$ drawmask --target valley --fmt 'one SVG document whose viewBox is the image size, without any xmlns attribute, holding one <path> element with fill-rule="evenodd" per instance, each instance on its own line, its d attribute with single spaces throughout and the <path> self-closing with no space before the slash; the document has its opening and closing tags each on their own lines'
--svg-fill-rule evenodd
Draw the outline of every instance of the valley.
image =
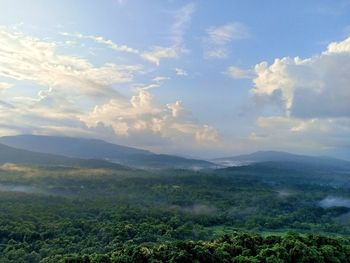
<svg viewBox="0 0 350 263">
<path fill-rule="evenodd" d="M 306 239 L 315 234 L 350 241 L 350 215 L 349 172 L 346 168 L 347 162 L 340 161 L 344 165 L 335 170 L 333 166 L 315 167 L 313 163 L 305 162 L 278 160 L 259 162 L 248 165 L 195 171 L 191 169 L 140 169 L 105 163 L 91 161 L 94 165 L 83 166 L 88 161 L 71 163 L 71 157 L 65 157 L 70 161 L 54 165 L 38 163 L 28 164 L 28 159 L 23 159 L 23 163 L 7 162 L 0 166 L 0 216 L 1 252 L 4 262 L 91 262 L 80 260 L 101 257 L 109 260 L 92 262 L 127 262 L 125 258 L 134 256 L 124 254 L 126 249 L 154 249 L 162 244 L 178 246 L 176 242 L 207 242 L 229 236 L 235 239 L 244 233 L 250 237 L 260 235 L 264 238 L 282 238 L 293 233 L 293 238 Z M 258 257 L 259 251 L 250 254 L 250 258 Z M 121 253 L 118 257 L 115 253 Z"/>
</svg>

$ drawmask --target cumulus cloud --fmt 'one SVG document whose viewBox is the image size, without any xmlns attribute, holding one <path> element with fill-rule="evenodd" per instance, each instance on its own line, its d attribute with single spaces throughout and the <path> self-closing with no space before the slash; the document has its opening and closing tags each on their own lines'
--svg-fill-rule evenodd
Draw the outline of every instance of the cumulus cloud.
<svg viewBox="0 0 350 263">
<path fill-rule="evenodd" d="M 216 130 L 210 126 L 198 124 L 185 109 L 180 101 L 163 105 L 157 104 L 148 89 L 161 86 L 163 82 L 170 78 L 161 76 L 155 77 L 150 84 L 135 84 L 134 75 L 143 69 L 137 65 L 118 65 L 111 63 L 106 63 L 99 67 L 95 66 L 85 58 L 60 54 L 58 46 L 53 42 L 32 37 L 1 27 L 0 34 L 0 76 L 20 82 L 29 81 L 32 87 L 28 88 L 17 84 L 13 93 L 1 98 L 5 100 L 0 102 L 0 134 L 7 134 L 28 133 L 96 137 L 116 142 L 138 146 L 145 146 L 150 149 L 157 144 L 166 143 L 169 149 L 173 146 L 191 148 L 212 143 L 219 139 Z M 113 84 L 128 83 L 128 87 L 132 90 L 138 90 L 136 94 L 130 97 L 121 94 L 115 91 Z M 11 84 L 0 82 L 0 90 L 11 88 Z M 157 150 L 165 151 L 162 147 Z"/>
<path fill-rule="evenodd" d="M 212 143 L 218 140 L 217 132 L 211 127 L 204 125 L 199 125 L 192 121 L 186 113 L 180 101 L 175 102 L 162 107 L 155 102 L 153 96 L 146 90 L 140 89 L 137 94 L 132 97 L 130 101 L 112 100 L 105 104 L 95 107 L 93 111 L 80 119 L 90 127 L 95 127 L 100 124 L 110 127 L 120 136 L 128 136 L 138 134 L 155 134 L 168 139 L 175 140 L 188 137 L 194 139 L 199 143 Z"/>
<path fill-rule="evenodd" d="M 229 49 L 228 45 L 233 41 L 247 38 L 249 35 L 247 27 L 245 25 L 235 22 L 237 23 L 231 23 L 220 26 L 215 27 L 211 27 L 206 30 L 207 35 L 204 39 L 204 43 L 205 57 L 208 58 L 219 58 L 217 59 L 227 58 L 229 54 Z"/>
<path fill-rule="evenodd" d="M 258 96 L 266 96 L 271 98 L 277 94 L 282 104 L 287 115 L 303 118 L 327 118 L 350 117 L 350 108 L 349 104 L 350 98 L 350 76 L 348 73 L 350 70 L 350 38 L 343 41 L 331 43 L 326 51 L 319 55 L 310 58 L 302 59 L 297 57 L 293 58 L 286 57 L 281 59 L 276 59 L 270 66 L 267 62 L 263 62 L 255 66 L 255 72 L 257 76 L 254 80 L 254 86 L 252 93 Z"/>
<path fill-rule="evenodd" d="M 307 58 L 291 57 L 276 58 L 272 63 L 262 62 L 256 65 L 253 73 L 253 87 L 251 91 L 255 102 L 260 106 L 256 116 L 256 126 L 251 130 L 249 141 L 261 149 L 274 149 L 308 153 L 326 154 L 341 151 L 349 153 L 350 145 L 350 103 L 350 74 L 350 37 L 343 41 L 330 43 L 325 51 L 317 55 Z"/>
<path fill-rule="evenodd" d="M 167 104 L 167 108 L 170 109 L 173 117 L 179 117 L 181 113 L 185 112 L 184 111 L 184 107 L 183 109 L 182 103 L 181 101 L 177 101 L 174 103 Z"/>
<path fill-rule="evenodd" d="M 333 42 L 328 45 L 328 48 L 326 52 L 324 53 L 349 53 L 350 51 L 350 37 L 340 42 Z"/>
</svg>

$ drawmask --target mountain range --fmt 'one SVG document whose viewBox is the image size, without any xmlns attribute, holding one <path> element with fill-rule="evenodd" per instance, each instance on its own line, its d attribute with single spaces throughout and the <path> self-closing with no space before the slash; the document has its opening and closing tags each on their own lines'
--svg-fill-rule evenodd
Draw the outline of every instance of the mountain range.
<svg viewBox="0 0 350 263">
<path fill-rule="evenodd" d="M 104 168 L 123 169 L 129 169 L 119 164 L 109 162 L 104 160 L 93 159 L 89 159 L 73 158 L 59 155 L 43 153 L 36 152 L 20 149 L 14 148 L 0 143 L 0 164 L 10 163 L 19 164 L 29 165 L 50 166 L 68 166 L 75 167 L 98 168 Z"/>
<path fill-rule="evenodd" d="M 299 167 L 327 168 L 331 168 L 339 170 L 350 170 L 350 162 L 343 160 L 330 157 L 326 156 L 310 156 L 306 155 L 294 154 L 286 152 L 276 151 L 258 151 L 253 153 L 244 155 L 240 155 L 236 156 L 213 159 L 212 162 L 228 167 L 233 166 L 238 166 L 254 164 L 259 163 L 269 163 L 269 165 L 282 166 L 288 167 L 298 164 Z"/>
<path fill-rule="evenodd" d="M 17 136 L 8 136 L 0 137 L 0 165 L 7 162 L 40 165 L 60 165 L 73 166 L 96 167 L 106 167 L 122 169 L 127 169 L 126 167 L 146 169 L 212 169 L 261 163 L 276 167 L 307 169 L 307 168 L 329 170 L 339 170 L 350 171 L 350 162 L 325 156 L 308 156 L 276 151 L 260 151 L 249 154 L 214 159 L 209 161 L 203 160 L 186 158 L 178 156 L 162 154 L 157 154 L 150 151 L 119 145 L 96 139 L 53 136 L 31 135 L 19 135 Z"/>
<path fill-rule="evenodd" d="M 106 142 L 102 140 L 93 139 L 53 136 L 29 135 L 20 135 L 16 136 L 8 136 L 0 137 L 0 143 L 12 147 L 38 153 L 44 153 L 73 158 L 103 160 L 107 162 L 114 163 L 137 168 L 159 168 L 193 169 L 214 168 L 218 166 L 208 161 L 186 158 L 172 155 L 160 154 L 156 154 L 146 150 L 123 146 Z"/>
</svg>

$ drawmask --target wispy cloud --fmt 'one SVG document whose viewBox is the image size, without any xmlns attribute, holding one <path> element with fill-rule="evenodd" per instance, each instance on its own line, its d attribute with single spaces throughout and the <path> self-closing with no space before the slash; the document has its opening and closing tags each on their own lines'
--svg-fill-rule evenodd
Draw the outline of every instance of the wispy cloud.
<svg viewBox="0 0 350 263">
<path fill-rule="evenodd" d="M 225 73 L 226 74 L 232 78 L 235 79 L 252 79 L 255 75 L 254 71 L 249 69 L 242 69 L 238 67 L 234 66 L 229 66 L 231 67 L 228 67 Z"/>
<path fill-rule="evenodd" d="M 183 38 L 186 28 L 191 20 L 193 14 L 195 10 L 195 4 L 191 3 L 184 6 L 175 12 L 174 17 L 175 21 L 171 27 L 170 34 L 171 44 L 168 46 L 158 46 L 152 47 L 150 51 L 146 51 L 141 54 L 141 57 L 159 66 L 162 59 L 177 58 L 181 55 L 180 54 L 186 53 L 187 49 L 184 47 Z"/>
<path fill-rule="evenodd" d="M 158 76 L 154 78 L 153 77 L 152 81 L 157 82 L 162 82 L 166 80 L 170 80 L 170 77 Z"/>
<path fill-rule="evenodd" d="M 80 39 L 86 39 L 91 40 L 97 43 L 106 45 L 108 47 L 114 50 L 122 52 L 126 52 L 131 53 L 138 54 L 140 53 L 139 50 L 132 48 L 126 45 L 121 45 L 117 44 L 111 40 L 109 39 L 105 39 L 104 37 L 100 36 L 88 35 L 84 35 L 80 33 L 74 33 L 74 34 L 66 32 L 61 32 L 61 35 L 65 36 L 72 37 Z"/>
<path fill-rule="evenodd" d="M 6 97 L 0 101 L 0 115 L 0 128 L 0 133 L 5 130 L 12 133 L 67 134 L 79 136 L 94 136 L 116 141 L 121 140 L 130 140 L 131 145 L 137 141 L 142 145 L 147 141 L 148 145 L 153 145 L 165 140 L 167 144 L 186 147 L 214 143 L 218 137 L 215 129 L 207 125 L 203 125 L 193 120 L 191 114 L 185 110 L 180 101 L 164 104 L 156 102 L 149 90 L 162 86 L 167 77 L 156 77 L 148 84 L 134 85 L 134 75 L 143 69 L 138 65 L 119 65 L 111 63 L 106 63 L 98 67 L 85 58 L 72 55 L 62 55 L 59 51 L 56 43 L 26 35 L 22 33 L 5 28 L 0 28 L 0 77 L 10 78 L 15 83 L 23 81 L 27 81 L 35 85 L 34 89 L 29 92 L 21 85 L 16 86 L 17 96 Z M 114 84 L 127 83 L 132 92 L 137 93 L 132 96 L 123 96 L 114 89 Z M 0 91 L 10 88 L 11 84 L 0 82 Z"/>
<path fill-rule="evenodd" d="M 153 47 L 151 51 L 143 52 L 141 56 L 141 57 L 149 61 L 150 62 L 155 63 L 158 67 L 160 64 L 161 59 L 170 58 L 176 58 L 178 57 L 180 52 L 182 50 L 176 47 L 161 47 L 157 46 L 159 47 Z"/>
<path fill-rule="evenodd" d="M 229 48 L 228 46 L 232 41 L 237 40 L 244 39 L 249 37 L 249 32 L 246 26 L 240 23 L 231 23 L 216 27 L 211 27 L 206 30 L 207 34 L 204 39 L 204 43 L 205 57 L 208 58 L 227 58 L 229 54 Z"/>
<path fill-rule="evenodd" d="M 175 71 L 176 75 L 181 76 L 187 76 L 188 74 L 186 70 L 179 68 L 175 68 Z"/>
<path fill-rule="evenodd" d="M 183 41 L 183 37 L 185 30 L 192 18 L 192 16 L 195 10 L 195 5 L 194 3 L 190 3 L 184 6 L 175 13 L 175 21 L 171 29 L 172 38 L 174 45 L 179 46 L 181 46 Z"/>
<path fill-rule="evenodd" d="M 215 44 L 220 45 L 224 45 L 229 43 L 233 40 L 242 39 L 246 38 L 249 36 L 247 28 L 243 24 L 239 23 L 231 23 L 222 26 L 216 27 L 211 27 L 207 29 L 207 33 L 211 41 Z"/>
<path fill-rule="evenodd" d="M 30 36 L 26 36 L 19 32 L 14 32 L 0 27 L 0 76 L 6 77 L 10 79 L 31 81 L 39 85 L 56 89 L 77 90 L 82 93 L 96 95 L 109 94 L 114 91 L 110 88 L 112 84 L 130 82 L 133 78 L 133 73 L 140 70 L 140 66 L 136 65 L 118 65 L 111 63 L 106 63 L 100 67 L 96 67 L 87 60 L 76 56 L 62 55 L 57 52 L 55 43 L 41 40 Z"/>
</svg>

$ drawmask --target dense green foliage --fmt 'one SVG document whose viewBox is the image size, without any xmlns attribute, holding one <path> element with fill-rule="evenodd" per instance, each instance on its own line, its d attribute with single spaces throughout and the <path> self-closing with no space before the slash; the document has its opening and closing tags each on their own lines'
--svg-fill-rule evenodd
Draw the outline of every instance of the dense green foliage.
<svg viewBox="0 0 350 263">
<path fill-rule="evenodd" d="M 155 171 L 64 168 L 60 167 L 44 168 L 7 165 L 0 170 L 0 262 L 107 262 L 159 262 L 163 261 L 182 262 L 258 262 L 345 262 L 349 256 L 349 240 L 350 228 L 348 216 L 350 209 L 344 206 L 320 207 L 319 202 L 329 196 L 349 198 L 348 186 L 345 182 L 349 175 L 334 172 L 269 166 L 251 166 L 213 171 L 196 172 L 181 170 Z M 290 230 L 298 231 L 301 235 L 284 234 Z M 271 232 L 282 236 L 262 237 Z M 255 235 L 250 232 L 260 232 L 263 236 Z M 334 237 L 321 237 L 313 233 Z M 241 235 L 240 231 L 252 231 Z"/>
<path fill-rule="evenodd" d="M 219 239 L 208 241 L 184 241 L 166 242 L 161 244 L 125 245 L 111 253 L 105 254 L 80 255 L 59 255 L 47 258 L 42 261 L 46 263 L 63 262 L 80 262 L 84 263 L 93 262 L 117 262 L 121 263 L 134 262 L 177 262 L 182 263 L 201 262 L 205 263 L 224 262 L 308 262 L 312 263 L 339 262 L 350 262 L 350 244 L 349 240 L 338 238 L 330 238 L 314 235 L 310 235 L 304 237 L 293 234 L 288 234 L 283 237 L 271 236 L 265 238 L 258 235 L 243 233 L 238 233 L 232 236 L 224 236 Z"/>
</svg>

